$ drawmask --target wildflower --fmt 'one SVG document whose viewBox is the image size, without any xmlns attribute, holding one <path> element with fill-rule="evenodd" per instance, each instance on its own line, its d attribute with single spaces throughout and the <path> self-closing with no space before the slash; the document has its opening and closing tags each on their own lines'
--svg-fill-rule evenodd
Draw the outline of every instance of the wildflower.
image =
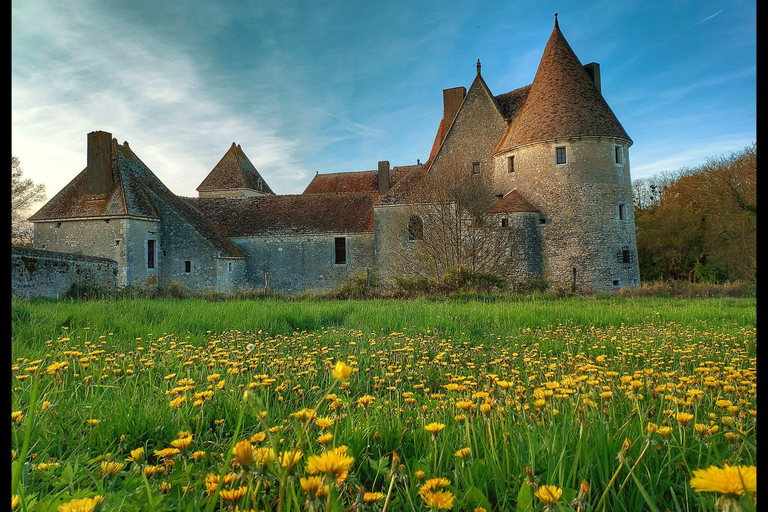
<svg viewBox="0 0 768 512">
<path fill-rule="evenodd" d="M 363 495 L 363 502 L 366 504 L 371 504 L 381 500 L 386 496 L 380 492 L 365 492 Z"/>
<path fill-rule="evenodd" d="M 161 493 L 166 494 L 170 491 L 171 487 L 171 484 L 165 481 L 164 481 L 159 485 L 159 489 Z"/>
<path fill-rule="evenodd" d="M 20 411 L 13 411 L 12 414 L 12 422 L 16 423 L 20 423 L 22 421 L 23 417 L 23 412 L 19 410 Z"/>
<path fill-rule="evenodd" d="M 101 421 L 97 419 L 87 419 L 87 422 L 89 426 L 94 427 L 98 425 Z"/>
<path fill-rule="evenodd" d="M 220 495 L 222 499 L 226 501 L 233 502 L 238 501 L 244 497 L 247 491 L 247 487 L 242 486 L 235 489 L 225 490 L 221 490 Z"/>
<path fill-rule="evenodd" d="M 206 454 L 206 452 L 204 451 L 196 451 L 192 453 L 191 457 L 195 462 L 199 462 Z"/>
<path fill-rule="evenodd" d="M 237 443 L 233 449 L 233 453 L 237 461 L 243 468 L 247 468 L 253 464 L 254 460 L 254 452 L 250 440 L 242 440 Z"/>
<path fill-rule="evenodd" d="M 440 510 L 448 510 L 452 509 L 455 497 L 449 490 L 440 490 L 438 491 L 428 491 L 420 495 L 428 507 Z"/>
<path fill-rule="evenodd" d="M 315 498 L 322 498 L 328 495 L 329 489 L 329 485 L 323 485 L 322 479 L 318 476 L 310 476 L 306 478 L 300 478 L 300 484 L 305 493 L 310 497 Z"/>
<path fill-rule="evenodd" d="M 18 506 L 20 502 L 20 496 L 18 495 L 12 495 L 12 498 L 11 511 L 15 510 Z"/>
<path fill-rule="evenodd" d="M 154 450 L 154 454 L 158 457 L 162 458 L 171 457 L 180 453 L 180 450 L 177 448 L 170 447 L 172 448 L 167 448 L 158 450 Z"/>
<path fill-rule="evenodd" d="M 127 460 L 138 463 L 140 463 L 144 460 L 145 451 L 143 447 L 140 447 L 130 451 L 130 455 Z"/>
<path fill-rule="evenodd" d="M 442 430 L 445 428 L 445 424 L 440 423 L 436 422 L 432 422 L 424 427 L 425 430 L 435 436 Z"/>
<path fill-rule="evenodd" d="M 51 406 L 51 403 L 48 401 L 44 401 L 41 406 L 41 409 L 44 410 L 45 410 Z"/>
<path fill-rule="evenodd" d="M 432 478 L 424 482 L 424 483 L 419 490 L 419 494 L 430 492 L 447 486 L 451 483 L 449 479 L 442 477 L 435 477 L 437 478 Z"/>
<path fill-rule="evenodd" d="M 471 454 L 471 448 L 469 447 L 464 447 L 455 452 L 455 456 L 461 458 L 469 457 Z"/>
<path fill-rule="evenodd" d="M 326 445 L 331 442 L 333 438 L 333 434 L 329 432 L 318 436 L 317 441 L 319 443 L 322 445 Z"/>
<path fill-rule="evenodd" d="M 182 436 L 172 441 L 171 442 L 172 447 L 176 448 L 183 451 L 189 447 L 192 441 L 191 435 L 186 436 Z"/>
<path fill-rule="evenodd" d="M 414 475 L 417 480 L 423 480 L 425 477 L 425 472 L 421 470 L 417 470 L 414 474 Z"/>
<path fill-rule="evenodd" d="M 332 371 L 332 376 L 338 380 L 345 381 L 351 376 L 352 368 L 342 361 L 338 361 Z"/>
<path fill-rule="evenodd" d="M 275 460 L 276 456 L 274 450 L 268 447 L 260 447 L 253 450 L 254 462 L 257 466 L 264 467 Z"/>
<path fill-rule="evenodd" d="M 111 461 L 102 461 L 101 466 L 102 472 L 107 476 L 113 476 L 119 472 L 125 464 Z"/>
<path fill-rule="evenodd" d="M 308 458 L 306 466 L 307 473 L 311 475 L 322 473 L 329 477 L 334 477 L 338 483 L 343 482 L 346 478 L 348 471 L 354 462 L 354 458 L 346 454 L 347 446 L 341 446 L 324 452 L 318 455 L 314 455 Z"/>
<path fill-rule="evenodd" d="M 667 426 L 661 426 L 659 427 L 658 427 L 657 431 L 660 435 L 666 439 L 668 439 L 672 433 L 672 428 Z"/>
<path fill-rule="evenodd" d="M 376 398 L 372 396 L 367 394 L 358 399 L 357 402 L 360 407 L 364 408 L 371 404 L 375 399 Z"/>
<path fill-rule="evenodd" d="M 303 456 L 303 453 L 300 449 L 295 451 L 288 451 L 280 453 L 280 462 L 282 467 L 289 470 L 296 466 L 296 465 Z"/>
<path fill-rule="evenodd" d="M 103 500 L 102 496 L 97 495 L 91 498 L 74 499 L 58 506 L 58 512 L 93 512 L 94 510 Z"/>
<path fill-rule="evenodd" d="M 678 414 L 677 412 L 676 418 L 679 423 L 684 426 L 692 420 L 693 420 L 694 416 L 692 414 L 683 412 L 679 412 Z"/>
<path fill-rule="evenodd" d="M 315 419 L 315 423 L 321 430 L 325 430 L 334 424 L 334 419 L 326 417 L 319 417 Z"/>
<path fill-rule="evenodd" d="M 712 466 L 706 469 L 694 470 L 690 485 L 698 492 L 717 492 L 722 494 L 739 495 L 744 495 L 746 491 L 751 494 L 756 492 L 756 466 L 730 466 L 726 463 L 723 468 Z"/>
<path fill-rule="evenodd" d="M 543 502 L 548 505 L 554 505 L 559 500 L 562 495 L 562 489 L 554 485 L 543 485 L 538 488 L 535 493 L 535 496 Z"/>
</svg>

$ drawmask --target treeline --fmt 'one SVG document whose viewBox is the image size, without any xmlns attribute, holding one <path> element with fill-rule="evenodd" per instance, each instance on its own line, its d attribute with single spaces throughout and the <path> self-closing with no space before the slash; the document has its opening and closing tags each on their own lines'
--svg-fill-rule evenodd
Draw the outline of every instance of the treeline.
<svg viewBox="0 0 768 512">
<path fill-rule="evenodd" d="M 663 173 L 633 182 L 634 209 L 637 233 L 638 257 L 642 282 L 687 280 L 693 282 L 723 283 L 739 281 L 756 282 L 756 143 L 748 147 L 727 157 L 711 158 L 698 167 Z"/>
</svg>

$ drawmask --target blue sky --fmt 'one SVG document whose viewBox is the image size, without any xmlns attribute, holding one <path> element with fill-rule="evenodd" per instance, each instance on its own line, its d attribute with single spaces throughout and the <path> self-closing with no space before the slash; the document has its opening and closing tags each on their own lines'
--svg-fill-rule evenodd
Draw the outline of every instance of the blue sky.
<svg viewBox="0 0 768 512">
<path fill-rule="evenodd" d="M 196 197 L 196 188 L 233 143 L 237 142 L 277 194 L 301 193 L 315 173 L 376 169 L 378 160 L 389 160 L 393 166 L 426 161 L 442 114 L 442 89 L 471 85 L 480 58 L 483 76 L 494 95 L 531 84 L 557 12 L 561 29 L 582 63 L 600 62 L 603 94 L 634 142 L 629 154 L 633 179 L 701 164 L 706 158 L 729 154 L 756 142 L 756 2 L 747 0 L 621 1 L 478 0 L 361 2 L 355 1 L 212 1 L 88 0 L 68 2 L 12 0 L 12 151 L 20 160 L 25 176 L 45 185 L 49 199 L 86 167 L 86 133 L 102 129 L 129 146 L 174 193 Z"/>
</svg>

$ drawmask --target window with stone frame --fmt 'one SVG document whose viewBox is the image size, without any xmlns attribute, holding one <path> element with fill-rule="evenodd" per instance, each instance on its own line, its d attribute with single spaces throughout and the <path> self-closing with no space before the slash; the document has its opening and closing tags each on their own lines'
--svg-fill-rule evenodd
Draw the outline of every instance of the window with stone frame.
<svg viewBox="0 0 768 512">
<path fill-rule="evenodd" d="M 334 258 L 335 264 L 346 264 L 347 262 L 346 237 L 335 237 L 334 242 Z"/>
<path fill-rule="evenodd" d="M 479 162 L 473 162 L 472 165 L 472 174 L 475 175 L 479 175 L 481 172 L 481 163 Z"/>
<path fill-rule="evenodd" d="M 567 162 L 566 151 L 566 147 L 562 146 L 564 147 L 556 147 L 556 164 L 560 165 L 561 164 L 566 164 Z"/>
<path fill-rule="evenodd" d="M 409 218 L 408 225 L 408 239 L 411 241 L 419 240 L 423 240 L 423 220 L 419 216 L 414 215 Z"/>
<path fill-rule="evenodd" d="M 620 252 L 617 253 L 617 262 L 621 264 L 622 268 L 630 268 L 632 264 L 633 260 L 633 256 L 628 246 L 623 246 Z"/>
</svg>

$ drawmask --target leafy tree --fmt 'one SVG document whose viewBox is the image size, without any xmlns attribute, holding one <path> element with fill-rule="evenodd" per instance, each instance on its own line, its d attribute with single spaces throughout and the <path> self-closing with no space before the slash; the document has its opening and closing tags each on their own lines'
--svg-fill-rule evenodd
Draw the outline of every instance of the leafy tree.
<svg viewBox="0 0 768 512">
<path fill-rule="evenodd" d="M 30 208 L 38 202 L 45 200 L 45 188 L 43 184 L 36 184 L 30 179 L 24 179 L 19 159 L 14 155 L 12 155 L 11 198 L 11 233 L 12 243 L 19 245 L 31 245 L 32 241 L 32 226 L 27 220 L 27 215 Z"/>
<path fill-rule="evenodd" d="M 641 278 L 646 281 L 687 279 L 693 281 L 722 282 L 739 280 L 756 281 L 756 144 L 741 151 L 725 157 L 707 159 L 704 164 L 692 169 L 687 168 L 634 182 L 637 236 Z"/>
</svg>

